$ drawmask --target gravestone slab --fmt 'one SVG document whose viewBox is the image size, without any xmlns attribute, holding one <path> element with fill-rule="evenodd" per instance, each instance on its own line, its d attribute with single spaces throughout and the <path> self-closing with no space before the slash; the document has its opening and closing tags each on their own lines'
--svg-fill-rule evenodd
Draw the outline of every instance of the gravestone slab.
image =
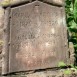
<svg viewBox="0 0 77 77">
<path fill-rule="evenodd" d="M 51 5 L 38 1 L 34 1 L 34 2 L 26 4 L 19 6 L 11 7 L 7 7 L 5 11 L 5 20 L 4 37 L 4 44 L 3 55 L 4 53 L 2 68 L 2 74 L 5 74 L 13 72 L 25 71 L 41 69 L 49 68 L 58 67 L 59 62 L 65 62 L 67 65 L 69 59 L 68 55 L 67 30 L 66 26 L 65 21 L 64 7 L 59 7 Z"/>
</svg>

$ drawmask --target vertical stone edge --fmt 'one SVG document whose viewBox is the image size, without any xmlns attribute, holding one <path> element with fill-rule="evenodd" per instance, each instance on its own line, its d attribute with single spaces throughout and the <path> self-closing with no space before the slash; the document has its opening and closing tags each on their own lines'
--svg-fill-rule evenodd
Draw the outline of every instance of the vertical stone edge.
<svg viewBox="0 0 77 77">
<path fill-rule="evenodd" d="M 67 27 L 67 23 L 66 23 L 66 12 L 65 12 L 65 5 L 63 10 L 64 12 L 63 12 L 64 14 L 63 14 L 63 24 L 64 24 L 64 30 L 65 32 L 64 33 L 67 33 L 67 44 L 66 44 L 68 48 L 67 49 L 66 55 L 67 55 L 66 58 L 67 58 L 67 65 L 71 65 L 71 64 L 74 64 L 74 61 L 75 61 L 75 53 L 74 53 L 74 47 L 72 42 L 69 42 L 68 38 L 69 38 L 69 33 L 68 33 L 69 32 Z M 68 55 L 67 55 L 68 54 Z"/>
<path fill-rule="evenodd" d="M 67 27 L 66 18 L 65 6 L 63 6 L 62 8 L 61 6 L 62 12 L 62 18 L 63 22 L 62 20 L 64 29 L 64 34 L 65 36 L 66 34 L 66 38 L 64 35 L 65 38 L 65 42 L 64 46 L 67 47 L 65 49 L 66 53 L 66 57 L 67 61 L 66 64 L 69 65 L 70 63 L 69 53 L 69 49 L 68 38 L 68 31 Z"/>
<path fill-rule="evenodd" d="M 2 6 L 0 6 L 0 76 L 2 72 L 2 54 L 3 42 L 3 31 L 4 21 L 3 23 L 4 19 L 4 8 L 3 10 Z"/>
<path fill-rule="evenodd" d="M 9 22 L 10 24 L 9 20 L 10 8 L 11 7 L 7 7 L 5 10 L 4 24 L 3 35 L 3 40 L 4 42 L 2 54 L 2 75 L 7 74 L 9 71 L 9 37 L 10 31 L 9 33 L 10 29 L 9 30 L 10 27 Z"/>
</svg>

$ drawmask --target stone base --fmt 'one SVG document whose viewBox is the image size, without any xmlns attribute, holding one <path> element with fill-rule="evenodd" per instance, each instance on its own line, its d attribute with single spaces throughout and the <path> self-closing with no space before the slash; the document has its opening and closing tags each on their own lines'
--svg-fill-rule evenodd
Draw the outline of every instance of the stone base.
<svg viewBox="0 0 77 77">
<path fill-rule="evenodd" d="M 2 76 L 3 77 L 77 77 L 77 71 L 74 69 L 57 69 L 59 70 L 53 69 L 48 69 L 46 70 L 42 70 L 41 72 L 41 70 L 34 72 L 35 71 L 26 72 L 14 73 L 7 76 Z M 1 76 L 0 76 L 0 77 L 1 77 Z"/>
</svg>

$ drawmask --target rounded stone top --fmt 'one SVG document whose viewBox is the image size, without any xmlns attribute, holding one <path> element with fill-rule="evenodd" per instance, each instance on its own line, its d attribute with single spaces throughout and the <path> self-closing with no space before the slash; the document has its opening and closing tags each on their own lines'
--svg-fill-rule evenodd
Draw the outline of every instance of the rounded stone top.
<svg viewBox="0 0 77 77">
<path fill-rule="evenodd" d="M 39 1 L 51 4 L 62 6 L 64 5 L 64 1 L 66 0 L 0 0 L 0 5 L 4 7 L 17 5 L 18 4 L 31 2 L 35 1 Z"/>
</svg>

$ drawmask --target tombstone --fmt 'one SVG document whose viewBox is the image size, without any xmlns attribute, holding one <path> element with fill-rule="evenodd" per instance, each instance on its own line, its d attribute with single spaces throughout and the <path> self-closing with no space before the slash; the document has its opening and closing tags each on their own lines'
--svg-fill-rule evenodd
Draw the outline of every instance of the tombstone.
<svg viewBox="0 0 77 77">
<path fill-rule="evenodd" d="M 34 1 L 30 3 L 27 3 L 9 6 L 5 8 L 4 32 L 4 39 L 3 56 L 2 73 L 2 74 L 6 74 L 14 72 L 27 71 L 32 70 L 36 70 L 50 68 L 58 67 L 58 65 L 60 62 L 64 62 L 64 63 L 68 64 L 69 57 L 68 52 L 68 45 L 67 34 L 67 30 L 65 20 L 65 11 L 64 7 L 59 6 L 55 6 L 50 4 L 39 1 Z"/>
</svg>

